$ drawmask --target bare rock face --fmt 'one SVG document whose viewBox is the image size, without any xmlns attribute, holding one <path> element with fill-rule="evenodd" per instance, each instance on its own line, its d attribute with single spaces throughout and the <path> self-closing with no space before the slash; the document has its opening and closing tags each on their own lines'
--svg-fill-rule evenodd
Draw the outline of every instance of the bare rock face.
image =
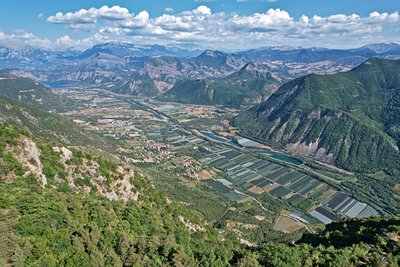
<svg viewBox="0 0 400 267">
<path fill-rule="evenodd" d="M 42 169 L 43 168 L 42 164 L 40 160 L 40 152 L 36 144 L 36 143 L 29 139 L 24 139 L 21 141 L 21 145 L 23 149 L 22 153 L 18 156 L 22 164 L 27 166 L 29 171 L 25 174 L 25 176 L 29 174 L 30 172 L 35 174 L 38 178 L 40 183 L 44 188 L 47 184 L 47 179 L 45 175 L 43 174 Z"/>
<path fill-rule="evenodd" d="M 249 135 L 264 140 L 268 143 L 284 148 L 296 154 L 312 158 L 350 171 L 371 172 L 398 168 L 400 161 L 399 147 L 400 137 L 398 133 L 399 117 L 399 91 L 400 79 L 398 73 L 400 69 L 400 61 L 375 58 L 369 60 L 348 72 L 328 75 L 311 74 L 290 81 L 284 84 L 264 102 L 240 113 L 235 120 L 235 124 Z M 249 70 L 255 70 L 252 66 Z"/>
<path fill-rule="evenodd" d="M 6 145 L 5 152 L 10 153 L 21 165 L 24 172 L 22 177 L 26 178 L 32 175 L 37 178 L 38 182 L 42 187 L 53 186 L 57 184 L 66 182 L 71 188 L 84 193 L 88 193 L 95 189 L 96 194 L 104 196 L 110 200 L 127 201 L 138 201 L 142 189 L 134 187 L 133 183 L 137 174 L 132 168 L 128 168 L 116 165 L 115 169 L 105 171 L 101 164 L 104 164 L 104 160 L 97 157 L 89 157 L 90 159 L 80 156 L 79 160 L 75 159 L 74 151 L 64 146 L 53 146 L 45 153 L 51 153 L 53 162 L 49 163 L 49 154 L 44 155 L 39 147 L 47 146 L 47 144 L 38 145 L 33 139 L 23 136 L 17 139 L 16 145 Z M 53 177 L 46 177 L 43 165 L 44 161 L 56 168 L 58 173 Z M 12 170 L 5 175 L 5 181 L 12 184 L 17 178 L 16 173 Z M 66 174 L 61 176 L 60 168 Z M 103 163 L 97 163 L 99 159 Z M 59 159 L 54 161 L 57 157 Z"/>
</svg>

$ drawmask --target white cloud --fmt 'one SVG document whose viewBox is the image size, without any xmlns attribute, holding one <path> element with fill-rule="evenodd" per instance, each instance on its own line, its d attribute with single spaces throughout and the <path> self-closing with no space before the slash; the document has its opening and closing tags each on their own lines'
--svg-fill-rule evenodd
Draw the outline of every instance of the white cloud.
<svg viewBox="0 0 400 267">
<path fill-rule="evenodd" d="M 165 8 L 165 12 L 170 12 L 168 13 L 174 12 L 174 8 L 170 7 L 166 7 L 168 8 Z"/>
<path fill-rule="evenodd" d="M 234 27 L 246 31 L 264 32 L 273 31 L 280 29 L 285 26 L 287 26 L 293 22 L 293 18 L 289 14 L 289 13 L 283 10 L 277 9 L 270 9 L 265 13 L 256 13 L 249 16 L 244 16 L 234 15 L 232 19 L 230 20 Z"/>
<path fill-rule="evenodd" d="M 189 21 L 188 21 L 184 18 L 165 14 L 155 19 L 154 24 L 160 27 L 161 29 L 175 31 L 190 31 L 194 29 L 194 24 Z"/>
<path fill-rule="evenodd" d="M 39 13 L 37 16 L 38 19 L 40 19 L 44 17 L 44 14 L 43 13 Z"/>
<path fill-rule="evenodd" d="M 211 9 L 206 6 L 202 5 L 203 6 L 200 6 L 193 11 L 194 13 L 197 12 L 204 15 L 211 15 Z"/>
<path fill-rule="evenodd" d="M 66 48 L 81 48 L 90 46 L 94 44 L 92 40 L 89 38 L 79 40 L 73 39 L 68 35 L 64 35 L 56 39 L 54 43 L 53 48 L 65 49 Z"/>
<path fill-rule="evenodd" d="M 74 48 L 83 49 L 93 45 L 95 40 L 93 37 L 81 39 L 73 39 L 66 35 L 60 37 L 53 41 L 46 38 L 41 38 L 37 36 L 32 33 L 22 30 L 16 30 L 10 33 L 0 30 L 0 44 L 15 49 L 34 48 L 38 48 L 46 50 L 64 50 L 67 48 Z"/>
<path fill-rule="evenodd" d="M 66 13 L 58 12 L 53 16 L 48 17 L 47 20 L 49 22 L 59 24 L 95 24 L 98 19 L 107 20 L 122 20 L 130 18 L 132 16 L 127 8 L 116 6 L 109 7 L 107 6 L 103 6 L 99 8 L 82 9 L 78 11 L 74 12 L 68 12 Z"/>
<path fill-rule="evenodd" d="M 382 13 L 376 12 L 377 11 L 370 13 L 369 18 L 371 21 L 372 22 L 376 22 L 378 23 L 387 20 L 391 22 L 395 22 L 399 21 L 399 16 L 398 12 L 396 12 L 391 14 L 385 13 L 387 12 Z"/>
<path fill-rule="evenodd" d="M 52 43 L 49 39 L 45 38 L 43 39 L 31 33 L 27 32 L 23 30 L 17 30 L 11 33 L 6 33 L 0 30 L 0 43 L 9 47 L 20 49 L 18 48 L 33 47 L 41 47 L 47 49 L 48 49 L 52 48 L 53 44 Z"/>
<path fill-rule="evenodd" d="M 273 45 L 332 46 L 346 47 L 376 42 L 400 42 L 400 17 L 398 12 L 390 13 L 373 12 L 365 17 L 357 14 L 334 14 L 324 17 L 316 15 L 312 16 L 303 15 L 298 18 L 291 16 L 287 11 L 280 9 L 269 9 L 263 13 L 255 13 L 247 15 L 215 13 L 206 5 L 201 5 L 194 9 L 174 14 L 172 8 L 167 8 L 165 14 L 155 17 L 144 10 L 136 14 L 132 13 L 126 8 L 117 6 L 83 9 L 73 12 L 63 13 L 59 12 L 47 18 L 47 22 L 64 25 L 69 29 L 93 32 L 83 43 L 78 40 L 69 40 L 64 35 L 56 40 L 57 45 L 80 46 L 90 43 L 121 40 L 138 43 L 157 43 L 161 44 L 182 43 L 191 43 L 209 48 L 226 49 L 243 49 L 260 46 Z M 195 2 L 207 2 L 207 0 L 195 0 Z"/>
<path fill-rule="evenodd" d="M 143 28 L 150 24 L 150 17 L 148 12 L 144 10 L 144 11 L 139 12 L 139 14 L 135 16 L 131 16 L 129 19 L 125 20 L 121 23 L 119 25 L 126 28 Z"/>
</svg>

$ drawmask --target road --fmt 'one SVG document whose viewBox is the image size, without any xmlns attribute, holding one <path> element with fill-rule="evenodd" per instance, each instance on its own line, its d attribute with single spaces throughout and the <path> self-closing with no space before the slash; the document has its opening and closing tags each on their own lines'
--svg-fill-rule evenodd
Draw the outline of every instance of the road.
<svg viewBox="0 0 400 267">
<path fill-rule="evenodd" d="M 172 125 L 179 128 L 189 131 L 193 134 L 204 139 L 215 143 L 222 144 L 229 146 L 233 148 L 241 150 L 247 153 L 253 154 L 256 152 L 250 151 L 244 147 L 237 147 L 224 142 L 220 142 L 211 138 L 208 138 L 198 132 L 197 130 L 187 126 L 182 125 L 175 119 L 153 108 L 148 105 L 142 103 L 144 100 L 140 102 L 136 100 L 131 97 L 114 93 L 107 91 L 106 93 L 114 97 L 127 102 L 132 105 L 139 107 L 154 114 L 156 116 L 167 121 Z M 321 178 L 322 175 L 309 168 L 305 166 L 294 166 L 286 164 L 276 160 L 267 158 L 272 161 L 277 162 L 282 165 L 289 167 L 296 170 L 305 172 L 315 177 L 319 177 L 322 181 L 322 182 L 327 183 L 336 188 L 343 191 L 348 191 L 342 185 L 332 178 L 325 175 Z M 261 202 L 254 197 L 245 193 L 238 191 L 242 194 L 248 197 L 258 204 L 262 210 L 268 213 L 273 213 L 263 206 Z M 365 196 L 372 202 L 386 212 L 390 213 L 391 212 L 381 206 L 370 198 L 371 197 Z M 256 156 L 261 156 L 257 154 Z"/>
</svg>

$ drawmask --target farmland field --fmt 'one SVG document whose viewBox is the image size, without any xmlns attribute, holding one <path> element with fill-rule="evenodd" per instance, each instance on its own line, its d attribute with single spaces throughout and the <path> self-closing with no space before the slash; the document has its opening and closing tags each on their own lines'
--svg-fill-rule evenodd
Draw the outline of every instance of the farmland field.
<svg viewBox="0 0 400 267">
<path fill-rule="evenodd" d="M 300 229 L 304 227 L 304 224 L 301 223 L 289 217 L 283 216 L 279 216 L 275 223 L 274 227 L 273 228 L 274 230 L 279 231 L 286 233 L 291 233 Z"/>
<path fill-rule="evenodd" d="M 270 190 L 270 194 L 271 194 L 277 197 L 281 198 L 287 195 L 291 192 L 290 190 L 284 187 L 280 186 L 279 187 L 271 191 Z"/>
</svg>

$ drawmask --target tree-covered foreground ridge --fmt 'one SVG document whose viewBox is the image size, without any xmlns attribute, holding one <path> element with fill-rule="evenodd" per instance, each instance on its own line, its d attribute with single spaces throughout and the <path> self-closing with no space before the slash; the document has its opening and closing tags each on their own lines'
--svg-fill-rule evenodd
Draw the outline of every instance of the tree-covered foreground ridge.
<svg viewBox="0 0 400 267">
<path fill-rule="evenodd" d="M 234 232 L 216 229 L 197 213 L 178 203 L 171 201 L 153 187 L 147 178 L 139 170 L 91 153 L 83 147 L 66 146 L 54 140 L 37 138 L 28 132 L 10 124 L 2 123 L 0 127 L 0 266 L 398 266 L 400 262 L 400 217 L 380 217 L 335 223 L 303 235 L 300 239 L 289 243 L 270 241 L 253 248 L 242 246 Z"/>
</svg>

